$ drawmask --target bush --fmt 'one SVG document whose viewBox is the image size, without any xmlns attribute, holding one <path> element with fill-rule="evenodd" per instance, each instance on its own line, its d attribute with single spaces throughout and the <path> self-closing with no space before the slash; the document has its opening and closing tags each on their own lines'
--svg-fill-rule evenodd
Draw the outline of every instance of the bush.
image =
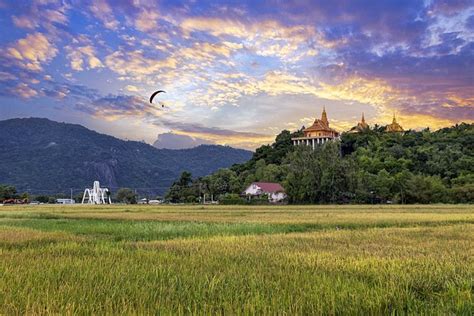
<svg viewBox="0 0 474 316">
<path fill-rule="evenodd" d="M 41 195 L 40 196 L 36 196 L 35 199 L 37 201 L 41 203 L 48 203 L 49 201 L 49 196 Z"/>
<path fill-rule="evenodd" d="M 242 205 L 247 204 L 247 200 L 241 197 L 237 194 L 228 193 L 221 196 L 219 200 L 219 203 L 225 205 Z"/>
<path fill-rule="evenodd" d="M 474 203 L 474 184 L 466 184 L 462 186 L 455 186 L 449 190 L 449 194 L 452 201 L 456 203 Z"/>
<path fill-rule="evenodd" d="M 195 203 L 197 200 L 196 196 L 192 195 L 190 195 L 186 197 L 186 202 L 189 203 Z"/>
<path fill-rule="evenodd" d="M 251 205 L 266 205 L 270 203 L 267 195 L 261 195 L 263 196 L 253 197 L 246 202 Z"/>
<path fill-rule="evenodd" d="M 128 204 L 137 204 L 137 197 L 134 191 L 128 188 L 122 188 L 118 190 L 116 197 L 116 199 L 120 202 Z"/>
</svg>

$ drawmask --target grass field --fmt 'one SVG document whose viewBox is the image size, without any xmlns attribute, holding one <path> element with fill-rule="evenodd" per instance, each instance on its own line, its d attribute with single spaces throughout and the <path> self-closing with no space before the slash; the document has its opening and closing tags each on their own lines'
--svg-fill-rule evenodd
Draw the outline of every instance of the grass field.
<svg viewBox="0 0 474 316">
<path fill-rule="evenodd" d="M 235 206 L 46 206 L 0 206 L 0 314 L 138 314 L 148 313 L 183 314 L 187 313 L 208 314 L 460 314 L 472 315 L 474 308 L 474 207 L 466 205 L 398 206 L 255 206 L 251 207 Z"/>
</svg>

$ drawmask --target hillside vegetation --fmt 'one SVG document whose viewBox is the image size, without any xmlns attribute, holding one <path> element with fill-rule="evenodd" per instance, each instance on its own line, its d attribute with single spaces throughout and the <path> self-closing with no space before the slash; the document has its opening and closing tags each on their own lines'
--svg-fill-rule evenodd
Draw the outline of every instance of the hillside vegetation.
<svg viewBox="0 0 474 316">
<path fill-rule="evenodd" d="M 474 203 L 474 124 L 462 124 L 432 132 L 428 130 L 399 133 L 387 133 L 377 126 L 357 134 L 343 133 L 340 141 L 329 142 L 313 151 L 307 146 L 293 146 L 290 138 L 301 135 L 301 131 L 294 133 L 284 131 L 277 136 L 273 144 L 260 147 L 248 162 L 226 169 L 222 169 L 209 176 L 192 180 L 190 173 L 185 173 L 171 188 L 167 195 L 172 201 L 189 200 L 203 192 L 222 199 L 232 198 L 241 193 L 248 184 L 255 181 L 279 182 L 283 184 L 290 203 L 434 203 L 438 202 L 451 203 Z"/>
<path fill-rule="evenodd" d="M 0 314 L 233 314 L 370 315 L 377 314 L 470 315 L 474 307 L 472 292 L 474 273 L 474 214 L 471 206 L 274 206 L 189 206 L 185 207 L 173 206 L 50 206 L 0 207 L 0 295 Z"/>
<path fill-rule="evenodd" d="M 61 192 L 69 192 L 69 188 L 74 188 L 81 192 L 96 180 L 115 191 L 120 187 L 138 188 L 139 193 L 163 194 L 182 171 L 188 170 L 197 176 L 207 175 L 219 169 L 247 161 L 251 156 L 251 152 L 222 146 L 204 145 L 190 149 L 177 150 L 157 149 L 145 143 L 133 141 L 124 141 L 111 136 L 97 133 L 79 125 L 55 122 L 45 119 L 29 118 L 31 119 L 15 119 L 0 121 L 0 183 L 16 186 L 18 192 L 27 191 L 40 194 L 53 194 Z"/>
</svg>

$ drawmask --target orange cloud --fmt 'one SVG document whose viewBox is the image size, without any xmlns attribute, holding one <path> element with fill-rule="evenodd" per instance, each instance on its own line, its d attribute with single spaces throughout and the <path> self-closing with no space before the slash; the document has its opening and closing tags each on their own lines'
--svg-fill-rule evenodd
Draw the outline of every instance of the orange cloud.
<svg viewBox="0 0 474 316">
<path fill-rule="evenodd" d="M 263 144 L 270 143 L 274 140 L 274 135 L 248 135 L 248 133 L 241 133 L 241 135 L 237 132 L 233 135 L 229 135 L 221 136 L 223 135 L 201 132 L 194 132 L 174 130 L 173 131 L 174 134 L 190 136 L 190 137 L 203 139 L 212 143 L 222 145 L 226 145 L 234 147 L 251 149 L 255 149 Z"/>
<path fill-rule="evenodd" d="M 126 85 L 124 89 L 130 92 L 137 92 L 141 90 L 137 87 L 133 85 Z"/>
<path fill-rule="evenodd" d="M 14 60 L 20 67 L 37 72 L 42 70 L 42 63 L 47 63 L 55 57 L 58 51 L 54 45 L 50 43 L 47 37 L 41 33 L 36 33 L 28 34 L 26 38 L 18 40 L 15 44 L 9 46 L 2 54 Z"/>
<path fill-rule="evenodd" d="M 102 22 L 105 27 L 112 30 L 116 30 L 119 26 L 119 22 L 116 20 L 111 7 L 106 0 L 95 0 L 91 6 L 89 6 L 89 8 L 91 12 L 98 20 Z"/>
<path fill-rule="evenodd" d="M 333 100 L 354 101 L 372 105 L 378 108 L 384 108 L 389 103 L 401 97 L 401 93 L 382 80 L 376 79 L 371 80 L 354 76 L 344 80 L 340 83 L 332 85 L 327 83 L 321 82 L 319 83 L 320 87 L 315 94 L 319 97 Z"/>
<path fill-rule="evenodd" d="M 158 24 L 157 24 L 159 16 L 159 15 L 156 11 L 152 10 L 142 10 L 137 16 L 134 23 L 135 23 L 135 27 L 139 30 L 143 32 L 149 32 L 157 30 Z"/>
<path fill-rule="evenodd" d="M 206 32 L 217 37 L 226 37 L 231 41 L 235 38 L 239 38 L 238 43 L 243 42 L 247 48 L 251 49 L 261 56 L 277 56 L 281 58 L 283 62 L 294 62 L 305 56 L 315 56 L 318 52 L 313 48 L 308 47 L 308 41 L 314 41 L 318 42 L 323 39 L 312 27 L 304 26 L 286 26 L 274 20 L 268 20 L 247 24 L 230 19 L 208 18 L 198 17 L 200 18 L 187 18 L 180 22 L 180 26 L 188 37 L 191 32 L 198 31 Z"/>
<path fill-rule="evenodd" d="M 146 57 L 143 54 L 142 50 L 137 50 L 129 52 L 117 51 L 107 56 L 105 60 L 106 65 L 113 71 L 121 75 L 129 75 L 136 76 L 147 75 L 159 72 L 166 68 L 176 68 L 177 64 L 176 59 L 171 57 L 160 60 Z"/>
<path fill-rule="evenodd" d="M 71 46 L 66 47 L 66 51 L 68 52 L 67 57 L 69 58 L 71 67 L 74 70 L 78 71 L 82 71 L 84 62 L 86 62 L 88 66 L 87 67 L 91 69 L 104 67 L 101 61 L 96 57 L 95 53 L 95 49 L 90 45 L 86 46 L 75 47 Z"/>
<path fill-rule="evenodd" d="M 28 84 L 23 83 L 19 83 L 16 87 L 12 88 L 10 92 L 13 94 L 18 96 L 24 99 L 29 99 L 34 97 L 38 95 L 38 92 L 27 85 Z"/>
</svg>

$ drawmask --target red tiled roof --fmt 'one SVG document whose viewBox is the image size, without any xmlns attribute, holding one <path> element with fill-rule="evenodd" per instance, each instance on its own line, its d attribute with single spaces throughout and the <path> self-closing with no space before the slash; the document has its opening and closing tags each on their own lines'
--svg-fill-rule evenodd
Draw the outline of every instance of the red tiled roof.
<svg viewBox="0 0 474 316">
<path fill-rule="evenodd" d="M 262 191 L 268 193 L 272 193 L 283 192 L 285 191 L 283 187 L 278 183 L 260 182 L 255 182 L 251 184 L 254 184 L 261 188 Z"/>
</svg>

